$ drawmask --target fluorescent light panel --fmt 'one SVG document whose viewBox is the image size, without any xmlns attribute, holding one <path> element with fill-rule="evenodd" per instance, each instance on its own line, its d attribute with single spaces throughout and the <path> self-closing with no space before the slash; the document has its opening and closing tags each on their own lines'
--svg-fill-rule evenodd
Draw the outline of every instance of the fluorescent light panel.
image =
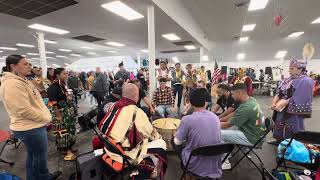
<svg viewBox="0 0 320 180">
<path fill-rule="evenodd" d="M 196 48 L 196 47 L 192 45 L 185 45 L 184 47 L 189 50 L 197 49 Z"/>
<path fill-rule="evenodd" d="M 65 30 L 52 27 L 40 24 L 33 24 L 28 26 L 29 28 L 39 30 L 53 33 L 63 35 L 61 34 L 66 34 L 71 32 Z"/>
<path fill-rule="evenodd" d="M 248 11 L 253 11 L 263 9 L 265 8 L 268 2 L 268 0 L 250 0 L 250 5 L 249 3 Z"/>
<path fill-rule="evenodd" d="M 57 44 L 57 42 L 56 41 L 48 40 L 44 40 L 45 43 L 52 44 Z"/>
<path fill-rule="evenodd" d="M 107 45 L 115 46 L 118 47 L 122 47 L 126 45 L 116 42 L 106 42 Z"/>
<path fill-rule="evenodd" d="M 86 49 L 88 49 L 92 50 L 93 48 L 85 46 L 80 48 Z"/>
<path fill-rule="evenodd" d="M 69 66 L 71 64 L 65 63 L 63 63 L 67 66 Z"/>
<path fill-rule="evenodd" d="M 242 29 L 243 32 L 249 31 L 253 31 L 255 28 L 256 24 L 246 24 L 248 25 L 244 25 Z"/>
<path fill-rule="evenodd" d="M 1 54 L 3 51 L 0 51 Z"/>
<path fill-rule="evenodd" d="M 59 51 L 66 52 L 71 52 L 73 50 L 65 49 L 58 49 Z"/>
<path fill-rule="evenodd" d="M 247 42 L 249 39 L 249 37 L 240 37 L 239 40 L 241 42 Z"/>
<path fill-rule="evenodd" d="M 36 46 L 27 44 L 20 43 L 15 44 L 20 47 L 28 47 L 32 48 Z"/>
<path fill-rule="evenodd" d="M 284 58 L 286 56 L 287 52 L 288 51 L 282 50 L 280 51 L 279 51 L 276 53 L 275 58 Z"/>
<path fill-rule="evenodd" d="M 61 66 L 57 64 L 52 64 L 52 66 L 59 67 Z"/>
<path fill-rule="evenodd" d="M 56 55 L 56 57 L 63 58 L 68 58 L 66 56 L 60 55 Z"/>
<path fill-rule="evenodd" d="M 80 57 L 82 55 L 78 54 L 70 54 L 70 56 Z"/>
<path fill-rule="evenodd" d="M 305 33 L 301 31 L 302 32 L 294 32 L 292 33 L 287 37 L 292 38 L 297 37 L 302 35 L 303 34 Z"/>
<path fill-rule="evenodd" d="M 40 54 L 35 53 L 27 53 L 27 55 L 35 55 L 36 56 Z"/>
<path fill-rule="evenodd" d="M 86 54 L 92 55 L 96 55 L 98 53 L 93 52 L 89 52 Z"/>
<path fill-rule="evenodd" d="M 208 55 L 204 55 L 202 58 L 203 61 L 209 61 L 209 59 Z"/>
<path fill-rule="evenodd" d="M 44 52 L 47 54 L 54 54 L 54 52 L 48 51 Z"/>
<path fill-rule="evenodd" d="M 161 36 L 171 41 L 180 40 L 182 39 L 173 33 L 167 33 L 169 34 L 164 34 Z"/>
<path fill-rule="evenodd" d="M 17 50 L 17 48 L 9 47 L 0 47 L 1 50 Z"/>
<path fill-rule="evenodd" d="M 112 1 L 114 2 L 110 2 L 105 4 L 100 5 L 104 8 L 118 15 L 119 16 L 124 18 L 130 21 L 133 20 L 139 19 L 144 17 L 144 16 L 133 9 L 120 1 Z"/>
<path fill-rule="evenodd" d="M 109 50 L 111 51 L 107 51 L 107 52 L 112 53 L 117 53 L 117 51 Z"/>
<path fill-rule="evenodd" d="M 142 49 L 141 52 L 147 53 L 150 52 L 146 49 Z"/>
<path fill-rule="evenodd" d="M 240 60 L 246 59 L 245 58 L 246 54 L 244 53 L 238 53 L 237 55 L 237 59 Z"/>
<path fill-rule="evenodd" d="M 311 24 L 319 24 L 320 22 L 320 17 L 318 17 L 318 18 L 311 22 Z"/>
</svg>

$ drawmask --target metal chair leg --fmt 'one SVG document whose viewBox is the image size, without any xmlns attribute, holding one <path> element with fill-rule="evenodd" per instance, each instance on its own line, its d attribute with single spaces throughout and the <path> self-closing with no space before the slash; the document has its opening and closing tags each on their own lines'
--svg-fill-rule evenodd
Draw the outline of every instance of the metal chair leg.
<svg viewBox="0 0 320 180">
<path fill-rule="evenodd" d="M 12 166 L 16 163 L 12 162 L 9 162 L 5 160 L 1 159 L 0 158 L 0 162 L 8 164 L 11 166 Z"/>
</svg>

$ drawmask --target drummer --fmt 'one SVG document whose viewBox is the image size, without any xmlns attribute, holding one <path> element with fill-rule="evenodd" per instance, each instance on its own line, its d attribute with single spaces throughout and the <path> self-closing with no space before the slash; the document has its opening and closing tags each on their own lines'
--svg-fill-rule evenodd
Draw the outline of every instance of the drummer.
<svg viewBox="0 0 320 180">
<path fill-rule="evenodd" d="M 184 116 L 181 121 L 181 122 L 174 139 L 172 143 L 173 148 L 178 154 L 184 166 L 186 165 L 189 156 L 192 150 L 198 147 L 202 146 L 215 144 L 220 143 L 220 122 L 218 117 L 213 113 L 205 109 L 206 101 L 206 88 L 195 89 L 195 90 L 191 92 L 189 99 L 191 104 L 194 111 L 191 115 Z M 188 168 L 189 171 L 199 176 L 206 177 L 214 178 L 218 178 L 222 175 L 221 162 L 221 156 L 216 156 L 214 157 L 193 157 L 190 162 Z M 180 146 L 185 142 L 186 143 L 185 147 Z"/>
</svg>

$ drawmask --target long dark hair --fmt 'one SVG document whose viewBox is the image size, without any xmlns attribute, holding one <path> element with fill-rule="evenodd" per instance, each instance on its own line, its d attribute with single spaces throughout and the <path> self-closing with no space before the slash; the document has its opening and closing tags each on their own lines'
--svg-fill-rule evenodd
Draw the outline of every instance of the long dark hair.
<svg viewBox="0 0 320 180">
<path fill-rule="evenodd" d="M 6 59 L 6 65 L 5 67 L 7 68 L 3 68 L 3 71 L 7 72 L 11 72 L 12 71 L 11 66 L 12 64 L 15 65 L 19 63 L 24 57 L 20 55 L 9 55 Z"/>
<path fill-rule="evenodd" d="M 58 74 L 59 76 L 64 70 L 65 72 L 65 68 L 57 68 L 55 69 L 54 70 L 54 75 L 56 78 Z"/>
</svg>

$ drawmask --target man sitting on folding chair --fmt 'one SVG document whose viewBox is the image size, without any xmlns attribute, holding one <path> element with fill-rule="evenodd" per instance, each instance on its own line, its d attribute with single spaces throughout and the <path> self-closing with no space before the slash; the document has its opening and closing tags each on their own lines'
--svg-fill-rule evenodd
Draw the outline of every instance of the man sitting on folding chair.
<svg viewBox="0 0 320 180">
<path fill-rule="evenodd" d="M 174 139 L 173 147 L 178 154 L 181 160 L 184 167 L 186 167 L 188 159 L 193 149 L 197 148 L 201 146 L 212 145 L 220 143 L 220 125 L 219 118 L 213 113 L 205 109 L 206 99 L 206 89 L 202 88 L 200 89 L 196 89 L 191 92 L 189 99 L 194 111 L 191 115 L 184 116 L 179 127 Z M 222 174 L 221 163 L 221 156 L 217 156 L 209 157 L 200 156 L 198 157 L 192 157 L 189 163 L 188 170 L 190 176 L 197 177 L 197 176 L 213 178 L 220 178 Z M 185 147 L 182 147 L 183 142 L 185 142 Z"/>
<path fill-rule="evenodd" d="M 222 141 L 246 146 L 253 146 L 261 137 L 265 133 L 261 129 L 259 125 L 259 119 L 262 114 L 261 109 L 259 105 L 256 100 L 252 97 L 248 96 L 247 91 L 246 85 L 242 83 L 238 83 L 233 86 L 231 92 L 233 97 L 235 101 L 239 101 L 240 105 L 235 112 L 234 116 L 227 121 L 221 123 L 221 137 Z M 222 166 L 223 169 L 231 169 L 231 164 L 227 159 Z"/>
</svg>

